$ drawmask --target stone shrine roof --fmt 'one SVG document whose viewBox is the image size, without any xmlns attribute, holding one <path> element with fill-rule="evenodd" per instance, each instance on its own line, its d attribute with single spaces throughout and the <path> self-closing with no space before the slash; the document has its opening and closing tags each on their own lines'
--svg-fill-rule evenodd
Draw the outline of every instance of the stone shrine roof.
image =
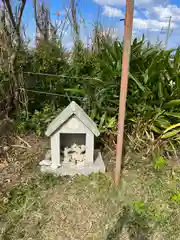
<svg viewBox="0 0 180 240">
<path fill-rule="evenodd" d="M 50 123 L 45 133 L 48 137 L 54 134 L 54 132 L 62 126 L 65 122 L 69 120 L 71 116 L 75 115 L 78 119 L 80 121 L 97 137 L 101 134 L 100 133 L 95 123 L 84 111 L 76 102 L 72 101 L 54 120 Z"/>
</svg>

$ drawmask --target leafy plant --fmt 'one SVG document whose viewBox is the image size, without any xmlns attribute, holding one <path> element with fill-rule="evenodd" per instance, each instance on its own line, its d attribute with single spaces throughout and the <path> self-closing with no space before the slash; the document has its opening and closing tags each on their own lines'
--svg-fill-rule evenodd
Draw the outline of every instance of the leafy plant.
<svg viewBox="0 0 180 240">
<path fill-rule="evenodd" d="M 154 161 L 154 167 L 156 170 L 160 170 L 160 169 L 164 168 L 167 163 L 167 159 L 166 161 L 165 157 L 161 156 L 157 156 Z"/>
<path fill-rule="evenodd" d="M 26 61 L 21 61 L 25 79 L 28 96 L 28 105 L 29 117 L 23 111 L 20 116 L 21 120 L 18 126 L 18 130 L 32 129 L 39 135 L 43 133 L 45 127 L 51 119 L 55 116 L 57 109 L 62 109 L 66 106 L 73 100 L 80 104 L 87 113 L 97 124 L 103 136 L 108 135 L 114 135 L 117 125 L 117 118 L 119 103 L 119 90 L 122 68 L 122 64 L 123 42 L 117 39 L 113 40 L 110 34 L 99 23 L 95 24 L 91 45 L 84 44 L 81 40 L 81 36 L 80 29 L 75 27 L 78 23 L 77 17 L 74 23 L 70 16 L 69 16 L 75 30 L 74 43 L 70 51 L 62 47 L 62 41 L 41 41 L 36 49 L 28 49 L 25 57 Z M 180 102 L 179 98 L 180 90 L 180 48 L 166 50 L 161 48 L 160 45 L 152 45 L 145 40 L 143 35 L 141 40 L 134 39 L 131 46 L 131 55 L 129 73 L 129 84 L 128 88 L 125 129 L 125 135 L 136 152 L 146 148 L 145 154 L 152 153 L 157 146 L 162 145 L 172 144 L 176 147 L 180 139 L 180 127 L 179 123 L 180 115 Z M 4 86 L 0 88 L 4 95 L 7 88 L 2 72 L 2 79 L 0 83 Z M 77 14 L 76 10 L 73 14 Z"/>
<path fill-rule="evenodd" d="M 138 202 L 134 202 L 134 208 L 135 212 L 141 215 L 141 214 L 145 214 L 147 212 L 147 208 L 144 202 L 142 201 L 136 201 Z"/>
<path fill-rule="evenodd" d="M 180 192 L 178 192 L 174 195 L 173 195 L 171 199 L 174 201 L 179 202 L 180 200 Z"/>
<path fill-rule="evenodd" d="M 43 135 L 45 130 L 46 129 L 48 124 L 55 118 L 60 110 L 61 109 L 56 110 L 48 105 L 45 105 L 42 111 L 35 110 L 33 114 L 31 114 L 28 118 L 24 117 L 24 116 L 23 112 L 22 115 L 20 117 L 19 122 L 17 125 L 17 129 L 21 132 L 23 132 L 29 129 L 34 130 L 38 136 Z"/>
</svg>

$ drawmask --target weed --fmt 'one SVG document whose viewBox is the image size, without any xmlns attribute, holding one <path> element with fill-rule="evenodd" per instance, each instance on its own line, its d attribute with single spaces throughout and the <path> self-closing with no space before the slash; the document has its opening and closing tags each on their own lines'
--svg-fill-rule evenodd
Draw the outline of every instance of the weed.
<svg viewBox="0 0 180 240">
<path fill-rule="evenodd" d="M 162 156 L 159 156 L 155 158 L 154 162 L 154 166 L 155 170 L 160 170 L 164 168 L 166 166 L 167 162 L 166 158 Z"/>
<path fill-rule="evenodd" d="M 178 202 L 180 202 L 180 192 L 178 192 L 170 198 L 173 199 L 171 200 Z"/>
<path fill-rule="evenodd" d="M 23 133 L 30 129 L 35 131 L 38 136 L 44 135 L 45 130 L 48 124 L 56 117 L 60 110 L 61 109 L 56 110 L 49 105 L 46 104 L 41 111 L 35 110 L 33 114 L 31 114 L 27 117 L 26 117 L 24 112 L 23 111 L 19 118 L 17 124 L 17 130 Z"/>
</svg>

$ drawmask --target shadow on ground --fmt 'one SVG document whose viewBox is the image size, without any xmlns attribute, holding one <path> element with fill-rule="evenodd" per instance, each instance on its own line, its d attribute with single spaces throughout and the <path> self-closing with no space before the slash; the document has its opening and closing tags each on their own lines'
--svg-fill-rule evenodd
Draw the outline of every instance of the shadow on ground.
<svg viewBox="0 0 180 240">
<path fill-rule="evenodd" d="M 116 223 L 110 231 L 107 236 L 106 240 L 116 240 L 123 239 L 125 238 L 121 238 L 121 234 L 123 233 L 123 229 L 126 229 L 127 233 L 128 236 L 125 239 L 130 240 L 150 240 L 151 230 L 149 227 L 148 223 L 148 219 L 144 218 L 145 217 L 138 214 L 133 210 L 128 207 L 124 207 L 123 211 L 124 212 L 120 214 L 118 219 Z"/>
</svg>

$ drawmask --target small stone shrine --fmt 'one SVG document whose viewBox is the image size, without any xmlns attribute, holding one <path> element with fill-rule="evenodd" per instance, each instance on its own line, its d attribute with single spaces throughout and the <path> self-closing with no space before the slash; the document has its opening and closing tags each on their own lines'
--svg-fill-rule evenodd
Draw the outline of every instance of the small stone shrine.
<svg viewBox="0 0 180 240">
<path fill-rule="evenodd" d="M 51 151 L 46 152 L 45 160 L 40 162 L 41 170 L 43 172 L 52 173 L 56 175 L 69 175 L 82 174 L 87 175 L 93 172 L 105 172 L 105 166 L 101 154 L 99 150 L 94 150 L 94 136 L 97 137 L 100 135 L 99 131 L 96 125 L 93 121 L 83 110 L 80 106 L 73 101 L 50 123 L 45 134 L 50 137 L 51 145 Z"/>
</svg>

